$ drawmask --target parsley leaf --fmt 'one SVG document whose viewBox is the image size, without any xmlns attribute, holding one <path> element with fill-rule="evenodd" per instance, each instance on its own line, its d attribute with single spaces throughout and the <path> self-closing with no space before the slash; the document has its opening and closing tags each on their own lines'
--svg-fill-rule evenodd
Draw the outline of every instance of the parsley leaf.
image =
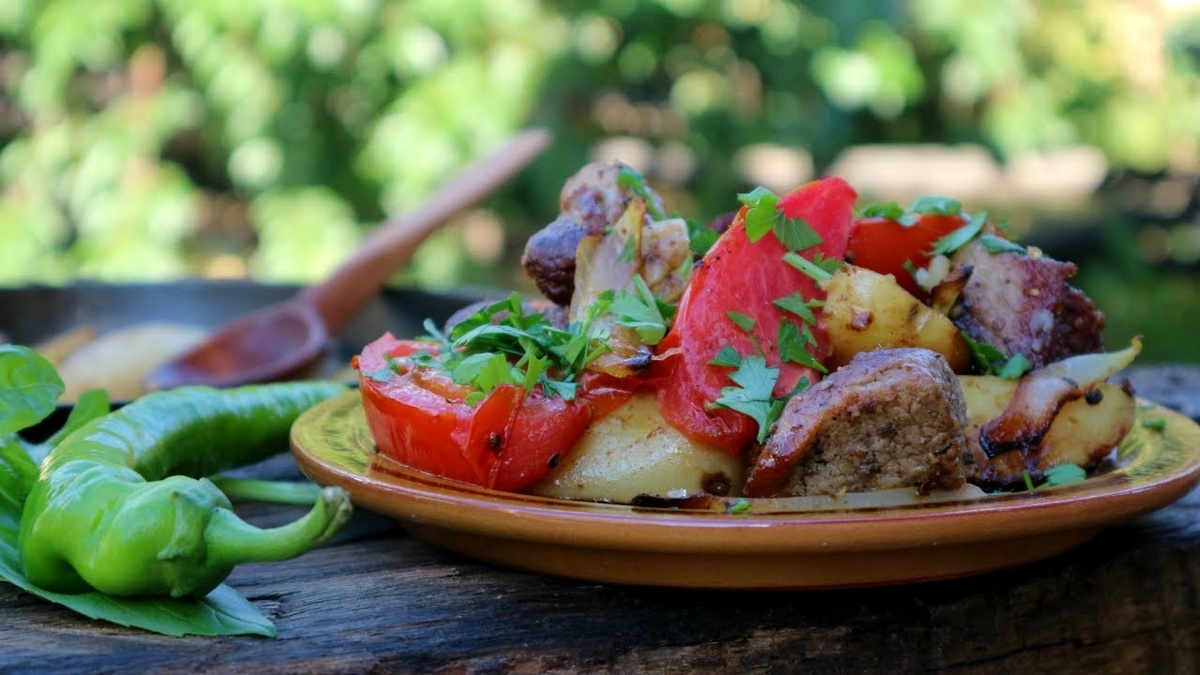
<svg viewBox="0 0 1200 675">
<path fill-rule="evenodd" d="M 697 257 L 703 257 L 716 242 L 720 236 L 717 231 L 708 226 L 689 219 L 685 221 L 689 237 L 689 245 L 693 253 Z"/>
<path fill-rule="evenodd" d="M 729 344 L 725 344 L 719 352 L 708 363 L 712 365 L 723 366 L 727 366 L 736 368 L 740 366 L 742 358 L 740 354 Z"/>
<path fill-rule="evenodd" d="M 633 280 L 635 292 L 622 291 L 614 295 L 609 310 L 619 318 L 618 323 L 636 331 L 642 342 L 648 345 L 657 345 L 666 334 L 667 315 L 673 315 L 674 307 L 658 300 L 640 275 L 634 275 Z"/>
<path fill-rule="evenodd" d="M 622 164 L 617 181 L 618 186 L 627 188 L 635 195 L 645 201 L 647 210 L 653 218 L 660 220 L 666 216 L 657 205 L 657 201 L 652 194 L 643 176 L 636 169 Z"/>
<path fill-rule="evenodd" d="M 756 326 L 756 321 L 754 317 L 741 312 L 731 310 L 726 312 L 731 321 L 743 331 L 749 333 Z"/>
<path fill-rule="evenodd" d="M 906 213 L 899 219 L 902 224 L 909 225 L 915 224 L 921 215 L 942 215 L 953 216 L 962 214 L 962 206 L 959 201 L 941 196 L 924 196 L 916 198 L 908 208 Z"/>
<path fill-rule="evenodd" d="M 863 209 L 862 213 L 862 217 L 867 218 L 881 218 L 898 221 L 904 216 L 905 210 L 895 202 L 891 202 L 886 204 L 872 204 Z"/>
<path fill-rule="evenodd" d="M 752 242 L 757 242 L 774 228 L 780 217 L 777 207 L 778 197 L 771 191 L 760 186 L 751 192 L 738 195 L 739 201 L 749 207 L 744 218 L 745 230 L 748 239 Z"/>
<path fill-rule="evenodd" d="M 1027 357 L 1019 353 L 1010 358 L 1005 356 L 1001 350 L 989 344 L 974 339 L 962 332 L 962 337 L 967 344 L 971 352 L 973 360 L 984 374 L 997 376 L 1007 379 L 1017 379 L 1032 368 L 1032 364 Z"/>
<path fill-rule="evenodd" d="M 1009 252 L 1016 253 L 1023 256 L 1028 254 L 1026 248 L 1016 243 L 1004 238 L 991 234 L 985 234 L 980 237 L 980 242 L 989 253 L 995 254 L 1005 252 Z"/>
<path fill-rule="evenodd" d="M 757 421 L 759 428 L 758 441 L 762 442 L 782 411 L 784 404 L 784 400 L 773 398 L 772 393 L 779 374 L 779 369 L 768 367 L 763 356 L 752 355 L 743 358 L 737 370 L 728 376 L 738 386 L 724 387 L 719 398 L 711 406 L 731 409 L 742 413 Z"/>
<path fill-rule="evenodd" d="M 801 293 L 797 292 L 787 296 L 778 298 L 772 303 L 777 307 L 782 310 L 800 317 L 805 324 L 815 325 L 816 319 L 813 309 L 822 307 L 825 304 L 819 300 L 806 300 Z"/>
<path fill-rule="evenodd" d="M 983 228 L 987 221 L 986 212 L 978 212 L 966 224 L 935 241 L 930 255 L 948 255 L 959 249 L 977 235 Z"/>
<path fill-rule="evenodd" d="M 804 273 L 820 285 L 832 278 L 833 272 L 840 266 L 841 261 L 835 258 L 826 258 L 818 252 L 811 260 L 807 259 L 795 252 L 789 252 L 784 255 L 783 260 L 790 265 Z"/>
<path fill-rule="evenodd" d="M 811 225 L 801 218 L 792 219 L 781 217 L 775 226 L 775 234 L 782 244 L 790 251 L 802 251 L 819 245 L 824 241 Z"/>
<path fill-rule="evenodd" d="M 828 369 L 815 357 L 808 351 L 807 346 L 812 343 L 811 332 L 804 332 L 794 323 L 785 319 L 780 322 L 778 332 L 777 343 L 781 360 L 785 362 L 793 362 L 813 369 L 826 374 Z"/>
<path fill-rule="evenodd" d="M 1087 477 L 1086 471 L 1081 467 L 1075 464 L 1068 463 L 1056 466 L 1044 472 L 1044 480 L 1043 487 L 1051 487 L 1084 481 Z"/>
</svg>

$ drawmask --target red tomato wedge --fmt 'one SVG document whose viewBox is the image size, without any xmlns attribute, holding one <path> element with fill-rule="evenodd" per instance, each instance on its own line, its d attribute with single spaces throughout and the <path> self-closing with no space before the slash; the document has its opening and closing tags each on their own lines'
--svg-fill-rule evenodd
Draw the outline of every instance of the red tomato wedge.
<svg viewBox="0 0 1200 675">
<path fill-rule="evenodd" d="M 938 239 L 964 226 L 969 220 L 961 215 L 923 214 L 910 226 L 889 218 L 879 217 L 867 217 L 856 219 L 852 228 L 846 259 L 853 264 L 883 274 L 891 274 L 901 286 L 920 299 L 928 298 L 928 294 L 918 286 L 912 275 L 905 267 L 906 262 L 919 269 L 927 266 L 931 259 L 930 252 Z"/>
<path fill-rule="evenodd" d="M 529 392 L 518 386 L 501 384 L 474 407 L 465 401 L 472 390 L 431 369 L 405 365 L 404 358 L 432 347 L 429 343 L 399 340 L 389 333 L 370 344 L 355 358 L 368 426 L 381 453 L 407 466 L 439 476 L 505 491 L 519 491 L 547 475 L 559 459 L 571 451 L 594 418 L 611 411 L 630 396 L 635 383 L 596 374 L 586 374 L 580 381 L 577 396 L 571 401 L 543 395 L 539 387 Z M 402 366 L 397 369 L 389 369 L 389 358 Z"/>
<path fill-rule="evenodd" d="M 773 232 L 752 243 L 745 233 L 745 208 L 698 265 L 681 300 L 672 329 L 656 350 L 659 357 L 650 374 L 666 421 L 690 438 L 722 449 L 732 454 L 743 452 L 757 436 L 757 424 L 751 417 L 730 409 L 710 407 L 722 394 L 722 388 L 732 386 L 730 367 L 709 364 L 726 344 L 744 356 L 756 353 L 756 342 L 769 366 L 781 368 L 774 395 L 790 393 L 802 377 L 817 382 L 819 373 L 792 362 L 782 363 L 776 337 L 785 314 L 773 301 L 798 292 L 807 300 L 823 299 L 824 294 L 812 279 L 783 260 L 787 250 Z M 840 178 L 829 178 L 806 184 L 778 201 L 777 209 L 789 218 L 802 218 L 823 238 L 821 244 L 800 254 L 811 260 L 817 252 L 828 258 L 842 258 L 846 251 L 857 193 Z M 829 344 L 819 323 L 812 330 L 817 343 L 808 349 L 819 360 L 828 355 Z M 729 317 L 730 310 L 753 317 L 755 323 L 750 336 Z"/>
</svg>

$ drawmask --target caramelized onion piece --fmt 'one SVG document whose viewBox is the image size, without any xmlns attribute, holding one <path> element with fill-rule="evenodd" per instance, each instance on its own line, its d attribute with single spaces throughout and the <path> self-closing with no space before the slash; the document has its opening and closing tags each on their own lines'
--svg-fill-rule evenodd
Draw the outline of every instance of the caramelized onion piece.
<svg viewBox="0 0 1200 675">
<path fill-rule="evenodd" d="M 1068 401 L 1084 397 L 1098 385 L 1130 364 L 1140 352 L 1142 345 L 1140 337 L 1135 337 L 1128 348 L 1117 352 L 1079 355 L 1067 358 L 1031 372 L 1021 379 L 1011 400 L 1001 415 L 983 426 L 978 437 L 982 448 L 989 458 L 1014 450 L 1028 453 L 1036 450 L 1063 405 Z"/>
<path fill-rule="evenodd" d="M 972 268 L 968 266 L 954 269 L 948 274 L 936 285 L 931 289 L 929 305 L 935 310 L 944 315 L 949 315 L 970 278 Z"/>
</svg>

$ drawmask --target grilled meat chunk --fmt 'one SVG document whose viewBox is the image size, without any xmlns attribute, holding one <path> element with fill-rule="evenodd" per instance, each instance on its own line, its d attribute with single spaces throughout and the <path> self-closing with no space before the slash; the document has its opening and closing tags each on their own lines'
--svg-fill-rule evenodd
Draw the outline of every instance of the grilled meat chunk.
<svg viewBox="0 0 1200 675">
<path fill-rule="evenodd" d="M 577 246 L 585 236 L 602 236 L 608 228 L 620 220 L 635 195 L 629 187 L 620 184 L 619 180 L 623 166 L 620 162 L 595 162 L 587 165 L 567 180 L 560 194 L 560 216 L 528 239 L 522 259 L 523 266 L 544 296 L 559 305 L 569 305 L 574 289 Z M 646 188 L 655 208 L 648 209 L 645 218 L 649 221 L 651 211 L 663 212 L 661 198 Z"/>
<path fill-rule="evenodd" d="M 952 258 L 953 270 L 969 270 L 969 278 L 950 315 L 955 324 L 971 338 L 994 346 L 1010 357 L 1018 353 L 1023 354 L 1038 368 L 1072 355 L 1102 351 L 1101 332 L 1105 323 L 1104 315 L 1085 294 L 1066 282 L 1077 271 L 1074 264 L 1050 259 L 1034 249 L 1027 256 L 1012 252 L 990 253 L 981 242 L 975 241 L 961 248 Z"/>
<path fill-rule="evenodd" d="M 770 437 L 753 460 L 743 492 L 748 497 L 793 496 L 855 492 L 911 486 L 924 494 L 935 488 L 956 489 L 964 484 L 963 454 L 965 450 L 966 405 L 956 377 L 943 357 L 929 349 L 899 348 L 859 353 L 847 364 L 788 402 Z"/>
</svg>

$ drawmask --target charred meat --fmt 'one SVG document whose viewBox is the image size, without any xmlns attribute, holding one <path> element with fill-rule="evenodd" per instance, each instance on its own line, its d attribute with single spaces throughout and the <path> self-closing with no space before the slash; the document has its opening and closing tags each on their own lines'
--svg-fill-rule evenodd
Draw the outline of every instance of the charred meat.
<svg viewBox="0 0 1200 675">
<path fill-rule="evenodd" d="M 952 261 L 954 270 L 968 270 L 969 277 L 950 315 L 954 323 L 971 338 L 998 348 L 1008 357 L 1023 353 L 1036 369 L 1072 355 L 1097 352 L 1102 349 L 1101 331 L 1105 322 L 1104 316 L 1084 293 L 1066 282 L 1076 271 L 1075 265 L 1046 257 L 1033 249 L 1028 255 L 1012 252 L 991 253 L 978 240 L 958 250 Z"/>
<path fill-rule="evenodd" d="M 937 488 L 956 489 L 964 484 L 963 454 L 965 450 L 966 405 L 957 380 L 944 358 L 930 349 L 900 348 L 859 353 L 847 364 L 788 402 L 774 430 L 752 462 L 743 494 L 750 497 L 794 496 L 856 492 L 912 486 L 923 494 Z"/>
<path fill-rule="evenodd" d="M 636 197 L 632 189 L 620 181 L 624 165 L 619 162 L 595 162 L 585 166 L 565 183 L 560 195 L 560 214 L 558 218 L 531 237 L 527 243 L 522 259 L 523 267 L 545 297 L 562 306 L 570 303 L 575 283 L 576 249 L 584 237 L 601 235 L 624 215 L 631 201 Z M 646 212 L 646 219 L 653 213 L 662 213 L 663 207 L 660 197 L 647 187 L 646 192 L 652 202 Z"/>
</svg>

